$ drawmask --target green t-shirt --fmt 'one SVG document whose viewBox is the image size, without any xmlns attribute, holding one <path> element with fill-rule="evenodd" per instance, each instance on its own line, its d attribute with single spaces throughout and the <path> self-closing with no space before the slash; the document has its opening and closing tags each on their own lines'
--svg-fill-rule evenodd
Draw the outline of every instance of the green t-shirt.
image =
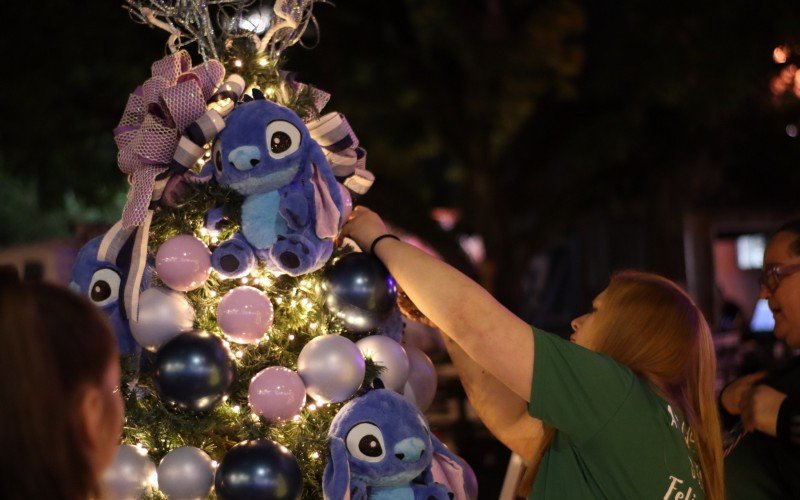
<svg viewBox="0 0 800 500">
<path fill-rule="evenodd" d="M 798 475 L 797 460 L 786 460 L 787 456 L 783 455 L 784 460 L 780 462 L 776 460 L 777 450 L 783 446 L 788 446 L 777 442 L 762 434 L 747 434 L 725 459 L 725 488 L 727 500 L 759 500 L 774 499 L 779 500 L 792 498 L 791 489 L 782 476 Z"/>
<path fill-rule="evenodd" d="M 589 350 L 548 333 L 534 329 L 535 340 L 534 369 L 531 401 L 528 408 L 529 414 L 556 428 L 553 440 L 541 463 L 530 499 L 588 499 L 592 498 L 629 499 L 700 500 L 705 497 L 698 462 L 695 457 L 692 434 L 679 412 L 657 395 L 648 383 L 638 378 L 630 369 L 606 356 Z"/>
</svg>

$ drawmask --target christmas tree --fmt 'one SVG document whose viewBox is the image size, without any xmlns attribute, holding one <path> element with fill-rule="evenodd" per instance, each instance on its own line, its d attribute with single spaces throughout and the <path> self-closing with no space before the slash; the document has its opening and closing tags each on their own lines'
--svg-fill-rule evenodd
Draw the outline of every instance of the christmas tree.
<svg viewBox="0 0 800 500">
<path fill-rule="evenodd" d="M 248 0 L 216 0 L 177 2 L 127 0 L 132 19 L 169 32 L 169 55 L 153 64 L 151 77 L 132 93 L 115 133 L 119 166 L 132 183 L 121 221 L 81 250 L 73 272 L 73 286 L 107 312 L 115 328 L 123 356 L 126 420 L 122 445 L 103 481 L 110 497 L 203 498 L 210 494 L 223 498 L 323 498 L 323 471 L 329 456 L 329 427 L 343 405 L 378 384 L 402 394 L 421 407 L 429 405 L 436 379 L 430 361 L 420 350 L 400 346 L 404 318 L 396 306 L 396 284 L 377 260 L 335 239 L 354 202 L 375 180 L 365 166 L 365 153 L 343 115 L 322 112 L 330 96 L 284 72 L 284 50 L 303 40 L 307 27 L 316 26 L 312 12 L 316 0 L 278 0 L 273 7 L 252 8 Z M 188 49 L 195 50 L 203 62 L 193 67 Z"/>
</svg>

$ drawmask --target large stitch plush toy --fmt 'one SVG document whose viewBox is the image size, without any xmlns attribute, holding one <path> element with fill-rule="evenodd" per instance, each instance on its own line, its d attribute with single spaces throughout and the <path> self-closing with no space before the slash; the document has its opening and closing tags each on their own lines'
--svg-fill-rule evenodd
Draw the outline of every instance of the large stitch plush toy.
<svg viewBox="0 0 800 500">
<path fill-rule="evenodd" d="M 469 472 L 463 461 L 447 449 L 430 431 L 427 421 L 420 411 L 402 396 L 390 390 L 378 388 L 356 398 L 343 407 L 333 420 L 329 430 L 330 446 L 330 457 L 323 476 L 323 491 L 325 500 L 358 499 L 366 500 L 465 499 L 473 498 L 473 494 L 466 492 L 465 477 Z M 435 469 L 448 471 L 440 474 L 451 478 L 449 482 L 434 475 Z M 440 484 L 437 479 L 449 485 Z"/>
<path fill-rule="evenodd" d="M 331 255 L 334 239 L 342 223 L 343 202 L 339 186 L 320 147 L 311 137 L 303 121 L 291 110 L 267 100 L 256 90 L 253 99 L 238 105 L 227 118 L 225 128 L 217 137 L 212 149 L 212 156 L 206 172 L 213 166 L 213 174 L 217 182 L 245 196 L 242 208 L 241 232 L 251 249 L 243 246 L 240 239 L 223 242 L 214 252 L 212 263 L 223 276 L 238 277 L 246 271 L 250 250 L 272 271 L 297 276 L 320 268 Z"/>
</svg>

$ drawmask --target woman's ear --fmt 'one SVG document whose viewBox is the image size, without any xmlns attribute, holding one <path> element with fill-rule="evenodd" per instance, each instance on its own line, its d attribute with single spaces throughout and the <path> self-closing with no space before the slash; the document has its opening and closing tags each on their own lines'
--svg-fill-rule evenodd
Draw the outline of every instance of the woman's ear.
<svg viewBox="0 0 800 500">
<path fill-rule="evenodd" d="M 103 395 L 100 387 L 92 385 L 88 385 L 81 391 L 76 420 L 76 429 L 85 445 L 88 456 L 94 456 L 95 452 L 100 446 L 103 441 L 103 435 L 106 430 L 104 424 L 104 418 L 105 412 Z"/>
</svg>

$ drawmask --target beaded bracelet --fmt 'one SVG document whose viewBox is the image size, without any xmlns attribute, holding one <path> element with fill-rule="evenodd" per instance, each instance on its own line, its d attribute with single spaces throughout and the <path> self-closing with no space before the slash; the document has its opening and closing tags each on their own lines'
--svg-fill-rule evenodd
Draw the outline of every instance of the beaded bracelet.
<svg viewBox="0 0 800 500">
<path fill-rule="evenodd" d="M 387 233 L 378 237 L 374 240 L 373 241 L 370 247 L 370 254 L 375 254 L 375 248 L 377 243 L 383 239 L 387 238 L 391 238 L 400 241 L 400 239 L 396 236 L 392 234 L 388 233 Z"/>
</svg>

